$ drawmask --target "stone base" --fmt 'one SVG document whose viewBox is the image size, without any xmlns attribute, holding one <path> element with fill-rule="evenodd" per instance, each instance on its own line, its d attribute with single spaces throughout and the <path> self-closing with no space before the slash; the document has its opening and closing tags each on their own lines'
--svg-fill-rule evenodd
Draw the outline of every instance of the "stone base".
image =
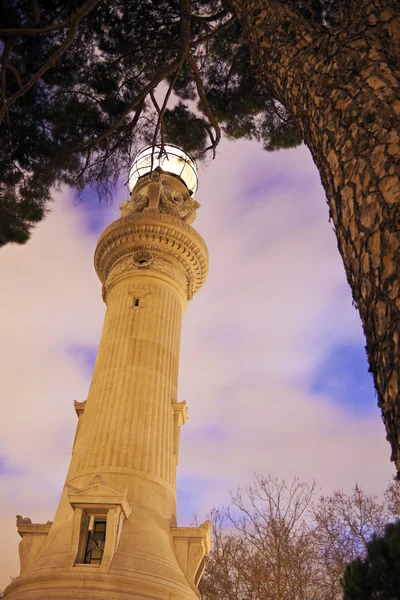
<svg viewBox="0 0 400 600">
<path fill-rule="evenodd" d="M 151 576 L 137 572 L 128 577 L 110 574 L 104 575 L 99 573 L 83 576 L 73 573 L 62 573 L 58 575 L 53 572 L 34 576 L 20 576 L 7 587 L 3 597 L 8 600 L 137 600 L 198 600 L 199 596 L 190 587 L 179 582 L 183 577 L 177 573 L 177 581 L 170 580 L 170 573 L 165 579 L 161 576 Z"/>
</svg>

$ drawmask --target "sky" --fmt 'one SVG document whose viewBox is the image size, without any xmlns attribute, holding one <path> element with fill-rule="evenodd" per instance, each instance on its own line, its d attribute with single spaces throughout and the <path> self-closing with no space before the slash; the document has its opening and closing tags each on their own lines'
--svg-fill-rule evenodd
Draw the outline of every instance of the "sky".
<svg viewBox="0 0 400 600">
<path fill-rule="evenodd" d="M 201 204 L 194 226 L 206 241 L 210 255 L 209 280 L 189 305 L 183 320 L 178 400 L 187 400 L 190 418 L 182 429 L 178 473 L 178 525 L 190 525 L 195 514 L 201 523 L 212 508 L 229 502 L 229 492 L 250 482 L 254 474 L 270 474 L 289 480 L 295 475 L 306 481 L 315 480 L 322 494 L 341 488 L 349 493 L 356 482 L 371 494 L 381 495 L 394 472 L 365 355 L 362 327 L 351 299 L 318 172 L 306 147 L 267 153 L 257 143 L 222 141 L 216 160 L 199 169 L 199 189 L 195 197 Z M 1 411 L 0 430 L 0 589 L 19 573 L 15 514 L 31 517 L 33 522 L 52 521 L 68 467 L 76 423 L 73 401 L 86 399 L 105 312 L 100 285 L 92 266 L 96 241 L 103 228 L 119 216 L 118 205 L 128 197 L 127 189 L 121 186 L 112 205 L 99 204 L 93 193 L 86 193 L 83 202 L 76 202 L 68 189 L 55 194 L 50 214 L 34 231 L 31 239 L 25 246 L 9 245 L 0 250 Z"/>
</svg>

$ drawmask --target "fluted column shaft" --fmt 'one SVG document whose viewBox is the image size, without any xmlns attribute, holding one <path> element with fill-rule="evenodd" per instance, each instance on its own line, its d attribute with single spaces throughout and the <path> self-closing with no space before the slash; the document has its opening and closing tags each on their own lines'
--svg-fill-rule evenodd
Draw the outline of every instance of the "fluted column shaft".
<svg viewBox="0 0 400 600">
<path fill-rule="evenodd" d="M 172 285 L 149 270 L 125 278 L 115 284 L 107 295 L 107 310 L 96 362 L 85 410 L 69 473 L 69 480 L 91 471 L 104 474 L 116 467 L 130 469 L 160 478 L 170 485 L 174 485 L 173 428 L 173 412 L 172 403 L 177 399 L 177 388 L 181 321 L 184 308 L 182 297 Z M 139 306 L 134 306 L 135 297 L 139 300 Z"/>
</svg>

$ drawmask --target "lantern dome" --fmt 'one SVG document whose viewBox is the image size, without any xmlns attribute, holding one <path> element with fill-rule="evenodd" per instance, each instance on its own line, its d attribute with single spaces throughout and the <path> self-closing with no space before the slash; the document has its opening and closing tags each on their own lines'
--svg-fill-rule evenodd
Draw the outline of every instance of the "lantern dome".
<svg viewBox="0 0 400 600">
<path fill-rule="evenodd" d="M 141 150 L 136 156 L 133 162 L 129 175 L 129 188 L 132 191 L 139 179 L 143 176 L 159 168 L 164 172 L 179 178 L 186 186 L 191 196 L 197 191 L 198 185 L 198 178 L 196 165 L 193 159 L 179 147 L 170 144 L 166 144 L 160 156 L 161 148 L 158 146 L 148 146 Z"/>
</svg>

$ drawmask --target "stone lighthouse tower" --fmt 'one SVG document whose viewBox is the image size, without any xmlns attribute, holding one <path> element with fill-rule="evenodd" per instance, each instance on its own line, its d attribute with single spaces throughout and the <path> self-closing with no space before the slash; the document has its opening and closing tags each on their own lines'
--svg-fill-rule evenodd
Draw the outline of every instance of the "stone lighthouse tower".
<svg viewBox="0 0 400 600">
<path fill-rule="evenodd" d="M 35 524 L 27 518 L 17 517 L 17 527 L 22 540 L 20 544 L 21 574 L 5 589 L 6 600 L 195 600 L 199 595 L 197 587 L 210 546 L 210 522 L 194 528 L 178 528 L 176 514 L 176 468 L 178 461 L 180 428 L 187 420 L 186 403 L 177 398 L 177 387 L 181 321 L 188 302 L 205 282 L 208 266 L 208 254 L 204 241 L 191 226 L 199 204 L 192 198 L 197 186 L 196 168 L 190 157 L 177 147 L 167 146 L 162 157 L 147 148 L 137 155 L 131 171 L 131 198 L 121 205 L 121 217 L 106 228 L 100 237 L 95 254 L 95 268 L 100 279 L 107 310 L 89 393 L 86 402 L 75 402 L 78 423 L 70 466 L 54 522 Z"/>
</svg>

